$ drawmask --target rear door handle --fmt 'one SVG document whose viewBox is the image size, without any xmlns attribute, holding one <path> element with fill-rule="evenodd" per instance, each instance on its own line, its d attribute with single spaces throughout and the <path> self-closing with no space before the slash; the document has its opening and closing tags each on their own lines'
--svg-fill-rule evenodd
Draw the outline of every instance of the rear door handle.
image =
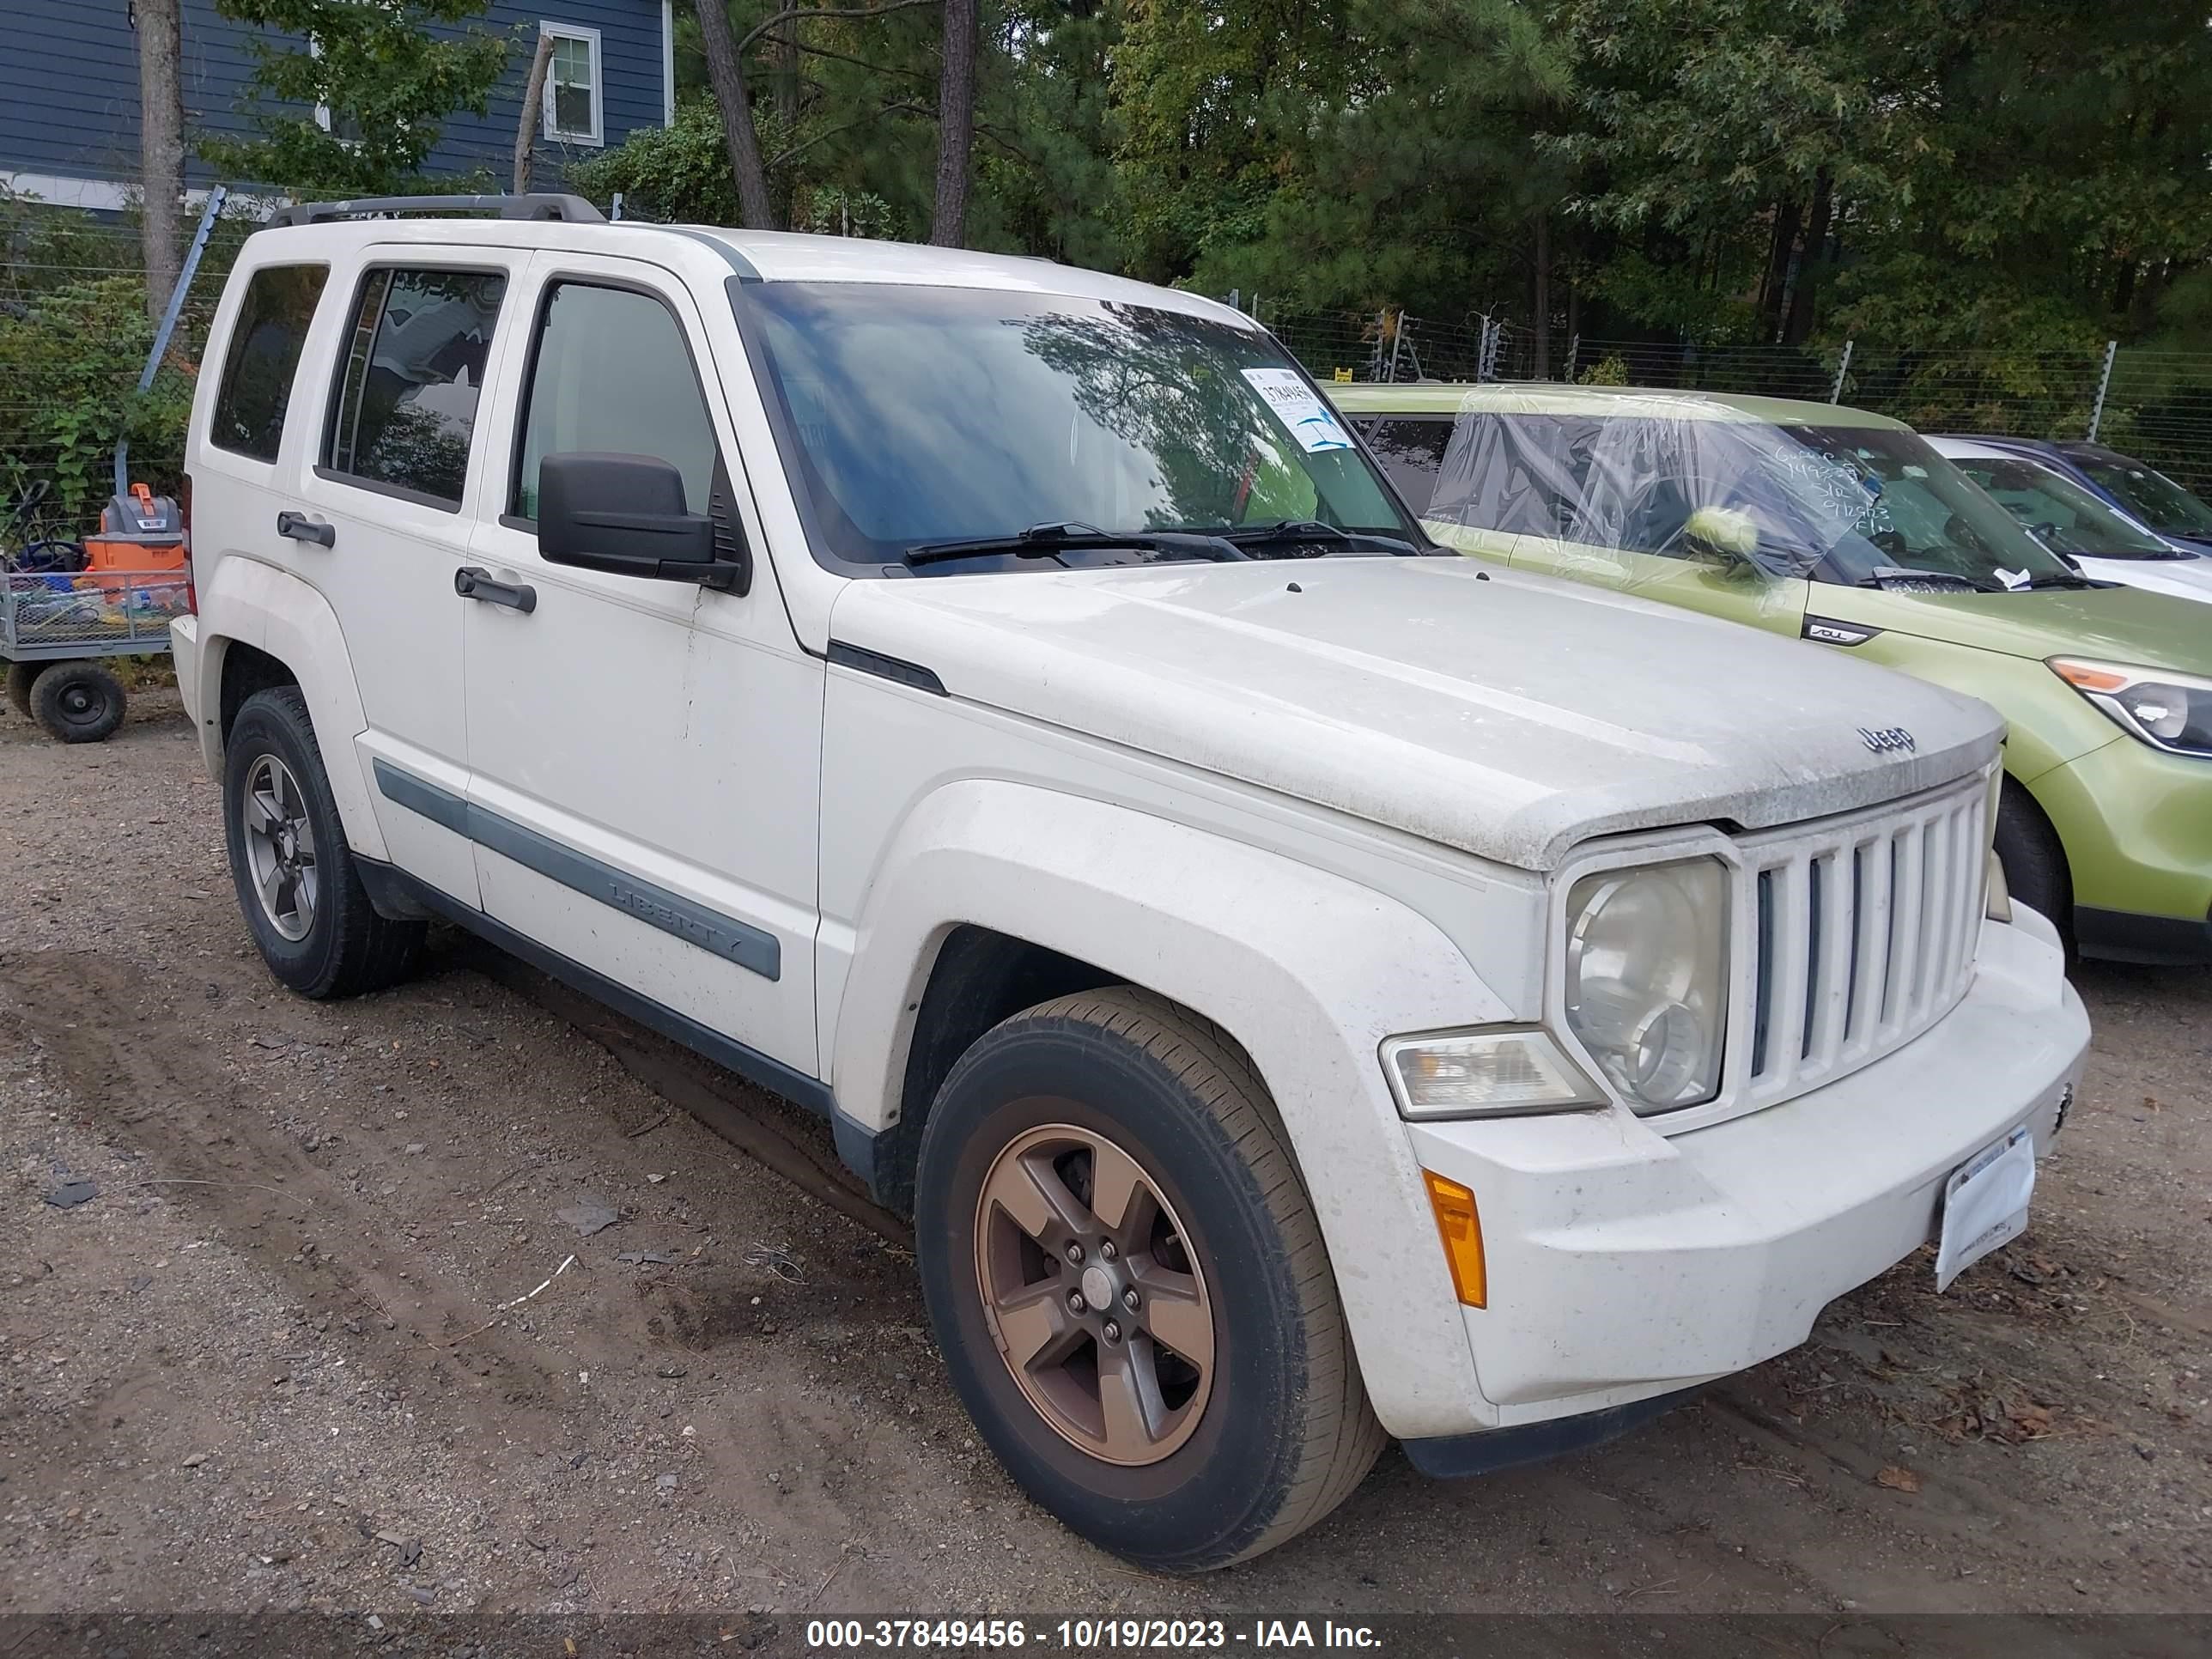
<svg viewBox="0 0 2212 1659">
<path fill-rule="evenodd" d="M 453 588 L 459 596 L 509 608 L 528 614 L 535 611 L 537 598 L 534 587 L 527 585 L 505 583 L 494 579 L 489 571 L 478 567 L 463 567 L 455 571 Z"/>
<path fill-rule="evenodd" d="M 276 515 L 276 529 L 280 536 L 329 548 L 335 545 L 335 526 L 330 523 L 313 520 L 297 512 L 284 509 Z"/>
</svg>

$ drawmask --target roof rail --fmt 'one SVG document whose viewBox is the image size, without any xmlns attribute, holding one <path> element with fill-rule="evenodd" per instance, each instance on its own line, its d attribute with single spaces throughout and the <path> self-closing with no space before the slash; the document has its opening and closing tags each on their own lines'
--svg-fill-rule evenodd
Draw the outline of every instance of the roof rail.
<svg viewBox="0 0 2212 1659">
<path fill-rule="evenodd" d="M 467 212 L 495 214 L 501 219 L 551 221 L 568 223 L 605 223 L 605 216 L 586 198 L 569 193 L 530 193 L 519 195 L 497 194 L 398 196 L 297 204 L 278 213 L 272 222 L 285 225 L 306 225 L 337 220 L 425 212 Z"/>
</svg>

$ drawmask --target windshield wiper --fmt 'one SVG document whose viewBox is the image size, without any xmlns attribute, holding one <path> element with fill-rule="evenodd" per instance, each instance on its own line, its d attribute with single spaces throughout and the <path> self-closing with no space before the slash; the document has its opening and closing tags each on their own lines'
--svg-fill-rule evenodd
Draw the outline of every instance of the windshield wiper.
<svg viewBox="0 0 2212 1659">
<path fill-rule="evenodd" d="M 2059 575 L 2041 575 L 2032 578 L 2021 586 L 2027 590 L 2060 589 L 2093 589 L 2107 586 L 2075 572 Z"/>
<path fill-rule="evenodd" d="M 956 559 L 994 556 L 1020 558 L 1050 558 L 1067 551 L 1139 549 L 1169 556 L 1225 562 L 1243 561 L 1247 556 L 1235 544 L 1211 533 L 1142 531 L 1106 532 L 1072 521 L 1052 521 L 1035 525 L 1012 535 L 926 543 L 907 549 L 902 557 L 912 568 Z"/>
<path fill-rule="evenodd" d="M 1949 588 L 1983 593 L 2008 591 L 1998 584 L 1977 582 L 1973 579 L 1954 572 L 1919 570 L 1896 567 L 1882 567 L 1860 580 L 1855 586 L 1878 589 Z"/>
<path fill-rule="evenodd" d="M 1245 526 L 1193 527 L 1191 532 L 1217 537 L 1247 550 L 1261 547 L 1300 547 L 1325 545 L 1387 552 L 1400 556 L 1415 555 L 1422 550 L 1408 539 L 1368 532 L 1348 530 L 1318 520 L 1287 519 Z"/>
</svg>

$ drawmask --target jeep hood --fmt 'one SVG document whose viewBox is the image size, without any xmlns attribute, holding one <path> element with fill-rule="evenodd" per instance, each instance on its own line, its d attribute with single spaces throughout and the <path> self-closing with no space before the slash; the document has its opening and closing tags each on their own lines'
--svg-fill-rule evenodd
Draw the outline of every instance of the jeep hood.
<svg viewBox="0 0 2212 1659">
<path fill-rule="evenodd" d="M 1534 872 L 1553 868 L 1577 842 L 1594 836 L 1709 821 L 1759 829 L 1870 805 L 1951 781 L 1995 758 L 2003 727 L 1988 706 L 1792 640 L 1561 581 L 1432 557 L 1279 561 L 853 581 L 831 613 L 833 640 L 931 670 L 951 696 L 1109 741 Z M 1861 729 L 1911 733 L 1911 753 L 1872 743 Z"/>
</svg>

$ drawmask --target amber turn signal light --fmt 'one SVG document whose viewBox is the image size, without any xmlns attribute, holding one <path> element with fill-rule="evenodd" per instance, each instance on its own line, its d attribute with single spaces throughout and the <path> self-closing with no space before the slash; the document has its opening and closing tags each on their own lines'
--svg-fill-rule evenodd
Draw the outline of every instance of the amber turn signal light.
<svg viewBox="0 0 2212 1659">
<path fill-rule="evenodd" d="M 1486 1273 L 1480 1226 L 1474 1194 L 1467 1187 L 1430 1170 L 1424 1170 L 1424 1178 L 1458 1300 L 1468 1306 L 1481 1308 L 1486 1307 Z"/>
</svg>

